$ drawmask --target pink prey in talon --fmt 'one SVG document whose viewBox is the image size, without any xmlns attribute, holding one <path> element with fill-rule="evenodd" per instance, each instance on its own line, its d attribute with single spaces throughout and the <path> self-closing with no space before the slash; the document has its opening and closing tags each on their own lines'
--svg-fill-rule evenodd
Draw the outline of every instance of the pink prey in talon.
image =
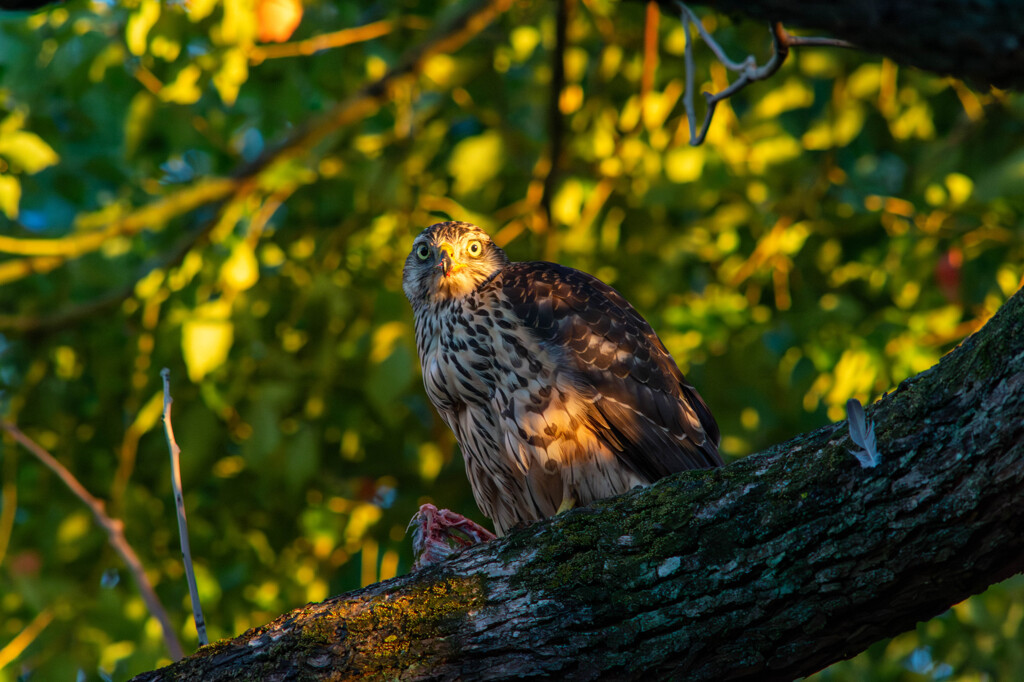
<svg viewBox="0 0 1024 682">
<path fill-rule="evenodd" d="M 417 513 L 412 518 L 406 531 L 412 529 L 413 536 L 412 540 L 415 559 L 412 567 L 414 571 L 437 563 L 447 558 L 456 551 L 480 543 L 495 539 L 495 535 L 475 522 L 459 514 L 447 509 L 438 509 L 435 505 L 427 503 L 422 505 Z"/>
</svg>

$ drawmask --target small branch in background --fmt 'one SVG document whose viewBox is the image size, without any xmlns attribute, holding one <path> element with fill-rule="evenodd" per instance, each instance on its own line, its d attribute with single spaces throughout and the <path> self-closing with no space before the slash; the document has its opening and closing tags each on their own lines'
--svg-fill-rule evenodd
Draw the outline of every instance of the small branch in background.
<svg viewBox="0 0 1024 682">
<path fill-rule="evenodd" d="M 658 62 L 658 31 L 660 20 L 660 14 L 657 2 L 650 0 L 647 4 L 645 20 L 643 64 L 643 68 L 640 93 L 642 102 L 654 87 L 654 80 Z"/>
<path fill-rule="evenodd" d="M 564 143 L 564 119 L 562 113 L 562 100 L 566 87 L 565 66 L 565 56 L 568 39 L 568 27 L 572 0 L 558 0 L 556 4 L 556 42 L 551 64 L 552 72 L 548 111 L 549 163 L 540 200 L 540 212 L 544 227 L 545 257 L 552 258 L 555 244 L 551 204 L 557 180 Z"/>
<path fill-rule="evenodd" d="M 182 491 L 180 468 L 180 449 L 175 440 L 171 420 L 171 406 L 173 402 L 170 392 L 169 369 L 164 367 L 161 371 L 164 391 L 163 416 L 165 433 L 170 454 L 172 482 L 177 512 L 178 524 L 186 577 L 188 584 L 195 622 L 200 646 L 208 644 L 205 622 L 198 596 L 187 529 L 187 523 Z"/>
<path fill-rule="evenodd" d="M 41 315 L 0 315 L 0 331 L 8 330 L 19 333 L 47 333 L 61 330 L 118 305 L 133 295 L 138 283 L 156 269 L 168 269 L 178 266 L 190 251 L 198 245 L 221 221 L 225 207 L 247 195 L 255 186 L 251 183 L 241 183 L 232 197 L 216 203 L 214 215 L 197 228 L 187 232 L 167 251 L 149 260 L 139 268 L 133 281 L 120 289 L 108 292 L 94 299 Z"/>
<path fill-rule="evenodd" d="M 22 654 L 50 623 L 53 618 L 53 612 L 50 608 L 46 608 L 35 616 L 31 622 L 16 636 L 0 649 L 0 671 L 15 660 Z"/>
<path fill-rule="evenodd" d="M 172 658 L 176 660 L 183 658 L 182 647 L 172 627 L 167 613 L 155 592 L 138 557 L 126 539 L 124 533 L 124 525 L 121 520 L 112 518 L 106 513 L 103 502 L 90 494 L 71 472 L 60 463 L 56 458 L 27 436 L 15 425 L 6 421 L 0 421 L 0 427 L 60 478 L 72 492 L 77 497 L 89 508 L 97 522 L 107 534 L 109 543 L 120 556 L 132 574 L 149 611 L 160 623 L 163 633 L 165 643 Z"/>
<path fill-rule="evenodd" d="M 388 20 L 382 20 L 361 26 L 339 30 L 329 33 L 317 35 L 307 39 L 274 45 L 273 44 L 253 46 L 249 52 L 250 63 L 257 65 L 268 59 L 287 57 L 312 55 L 320 51 L 344 46 L 374 39 L 388 34 L 394 29 L 394 23 Z"/>
<path fill-rule="evenodd" d="M 690 146 L 699 146 L 705 139 L 718 103 L 732 96 L 753 82 L 767 79 L 778 71 L 788 56 L 790 47 L 821 46 L 856 48 L 853 44 L 842 40 L 819 37 L 798 37 L 789 35 L 779 21 L 770 25 L 773 41 L 773 55 L 764 66 L 757 66 L 754 56 L 749 55 L 741 62 L 733 62 L 703 26 L 699 19 L 685 4 L 677 0 L 676 5 L 680 11 L 680 16 L 684 29 L 685 47 L 686 89 L 684 101 L 690 133 Z M 690 32 L 690 22 L 696 25 L 698 32 L 723 66 L 740 74 L 736 80 L 723 90 L 717 93 L 703 92 L 707 107 L 704 121 L 698 133 L 696 129 L 696 118 L 693 102 L 694 89 L 692 43 Z"/>
</svg>

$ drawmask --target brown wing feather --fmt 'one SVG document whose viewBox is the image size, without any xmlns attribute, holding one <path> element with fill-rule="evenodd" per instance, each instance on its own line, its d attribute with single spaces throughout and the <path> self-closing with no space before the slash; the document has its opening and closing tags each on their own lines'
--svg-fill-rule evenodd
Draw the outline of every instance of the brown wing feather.
<svg viewBox="0 0 1024 682">
<path fill-rule="evenodd" d="M 624 465 L 651 481 L 681 470 L 722 465 L 718 451 L 719 429 L 707 405 L 693 386 L 689 385 L 653 329 L 619 293 L 596 278 L 581 271 L 546 262 L 520 262 L 506 266 L 491 284 L 500 288 L 518 318 L 548 348 L 562 348 L 583 389 L 592 391 L 595 399 L 592 420 L 596 431 L 617 453 Z"/>
</svg>

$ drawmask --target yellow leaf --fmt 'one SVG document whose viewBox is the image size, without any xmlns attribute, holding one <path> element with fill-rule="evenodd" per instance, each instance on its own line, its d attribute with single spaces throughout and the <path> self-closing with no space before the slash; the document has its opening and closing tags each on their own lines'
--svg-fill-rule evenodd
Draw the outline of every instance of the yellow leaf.
<svg viewBox="0 0 1024 682">
<path fill-rule="evenodd" d="M 119 641 L 103 647 L 100 660 L 100 668 L 107 670 L 114 670 L 118 663 L 129 657 L 135 652 L 136 645 L 133 641 Z"/>
<path fill-rule="evenodd" d="M 135 95 L 129 104 L 124 124 L 124 140 L 125 152 L 128 157 L 133 156 L 148 128 L 156 111 L 157 103 L 156 99 L 149 91 L 142 90 Z"/>
<path fill-rule="evenodd" d="M 226 317 L 228 309 L 215 303 L 202 306 L 196 311 L 196 316 L 183 324 L 182 333 L 182 348 L 184 360 L 191 380 L 196 383 L 223 364 L 227 359 L 233 340 L 233 325 Z"/>
<path fill-rule="evenodd" d="M 90 526 L 90 517 L 85 511 L 78 511 L 70 514 L 65 517 L 58 527 L 56 535 L 57 542 L 61 544 L 68 544 L 76 541 L 83 537 L 88 531 Z"/>
<path fill-rule="evenodd" d="M 674 149 L 667 153 L 664 166 L 665 173 L 668 179 L 674 183 L 692 182 L 700 178 L 705 160 L 705 152 L 703 147 L 681 147 Z"/>
<path fill-rule="evenodd" d="M 451 56 L 443 53 L 439 53 L 431 57 L 424 63 L 423 72 L 425 76 L 441 86 L 449 86 L 452 80 L 452 76 L 456 70 L 456 62 Z"/>
<path fill-rule="evenodd" d="M 254 41 L 257 28 L 256 21 L 255 3 L 250 0 L 223 0 L 223 18 L 221 22 L 211 34 L 214 42 L 220 45 L 233 45 L 250 46 Z"/>
<path fill-rule="evenodd" d="M 156 391 L 139 411 L 135 419 L 130 426 L 129 430 L 138 435 L 144 434 L 154 427 L 163 414 L 163 391 Z"/>
<path fill-rule="evenodd" d="M 810 107 L 813 103 L 814 97 L 812 90 L 799 79 L 790 77 L 783 85 L 776 87 L 770 91 L 759 101 L 754 110 L 757 116 L 767 119 L 773 119 L 782 113 L 793 109 Z"/>
<path fill-rule="evenodd" d="M 490 182 L 501 168 L 505 160 L 503 143 L 500 133 L 494 130 L 489 130 L 479 135 L 464 139 L 455 145 L 448 163 L 449 172 L 455 179 L 454 193 L 463 194 L 474 192 Z"/>
<path fill-rule="evenodd" d="M 751 171 L 759 175 L 764 173 L 768 166 L 783 162 L 797 157 L 801 154 L 802 148 L 799 142 L 793 138 L 783 133 L 778 136 L 757 142 L 751 146 L 748 161 Z"/>
<path fill-rule="evenodd" d="M 346 540 L 350 543 L 358 542 L 365 536 L 370 527 L 377 523 L 381 517 L 381 509 L 375 505 L 368 503 L 361 503 L 351 512 L 347 526 L 345 530 Z"/>
<path fill-rule="evenodd" d="M 187 14 L 191 22 L 198 22 L 210 15 L 217 4 L 217 0 L 188 0 L 185 4 Z"/>
<path fill-rule="evenodd" d="M 101 82 L 104 78 L 107 70 L 112 67 L 124 64 L 125 55 L 124 46 L 119 43 L 112 42 L 107 45 L 93 60 L 89 68 L 89 80 L 94 83 Z"/>
<path fill-rule="evenodd" d="M 945 183 L 949 191 L 950 198 L 954 204 L 961 204 L 969 198 L 974 188 L 974 183 L 970 178 L 963 174 L 954 172 L 946 176 Z"/>
<path fill-rule="evenodd" d="M 374 333 L 372 343 L 372 348 L 370 354 L 370 361 L 375 364 L 379 364 L 388 358 L 394 351 L 396 345 L 403 335 L 407 333 L 407 325 L 402 322 L 394 321 L 381 325 Z"/>
<path fill-rule="evenodd" d="M 168 62 L 172 62 L 176 60 L 181 50 L 181 43 L 169 37 L 161 35 L 157 35 L 151 43 L 150 50 L 153 55 Z"/>
<path fill-rule="evenodd" d="M 419 471 L 421 476 L 426 482 L 431 483 L 435 480 L 441 469 L 444 461 L 443 453 L 437 445 L 431 442 L 421 444 L 418 453 L 418 457 Z"/>
<path fill-rule="evenodd" d="M 136 56 L 140 56 L 145 53 L 147 45 L 147 35 L 160 16 L 160 0 L 142 0 L 137 12 L 133 13 L 127 22 L 126 31 L 126 41 L 130 52 Z"/>
<path fill-rule="evenodd" d="M 834 406 L 842 405 L 850 398 L 858 395 L 865 396 L 870 394 L 878 372 L 878 368 L 874 357 L 864 349 L 847 349 L 841 356 L 834 369 L 834 382 L 826 398 L 827 403 Z"/>
<path fill-rule="evenodd" d="M 222 283 L 227 287 L 236 291 L 243 291 L 251 287 L 259 280 L 259 267 L 257 259 L 251 246 L 245 242 L 239 242 L 232 250 L 231 254 L 222 266 L 220 274 Z"/>
<path fill-rule="evenodd" d="M 23 127 L 27 114 L 27 109 L 19 108 L 11 112 L 0 124 L 0 138 L 10 133 L 19 130 Z"/>
<path fill-rule="evenodd" d="M 181 104 L 193 104 L 201 97 L 201 91 L 197 85 L 202 70 L 195 64 L 190 64 L 180 71 L 174 81 L 161 89 L 159 96 L 163 101 Z"/>
<path fill-rule="evenodd" d="M 33 174 L 58 162 L 60 157 L 44 140 L 34 133 L 19 130 L 10 132 L 0 137 L 0 154 L 7 158 L 10 162 L 29 174 Z"/>
<path fill-rule="evenodd" d="M 232 106 L 236 101 L 240 88 L 248 78 L 248 58 L 243 50 L 236 48 L 227 51 L 220 69 L 213 77 L 213 83 L 225 105 Z"/>
<path fill-rule="evenodd" d="M 9 219 L 13 219 L 17 218 L 21 193 L 21 189 L 19 180 L 13 176 L 0 174 L 0 209 Z"/>
<path fill-rule="evenodd" d="M 510 40 L 516 60 L 520 62 L 526 61 L 533 53 L 541 39 L 540 31 L 536 28 L 532 26 L 520 26 L 512 30 L 510 36 Z"/>
<path fill-rule="evenodd" d="M 860 132 L 863 125 L 865 115 L 862 107 L 856 103 L 851 103 L 838 112 L 834 119 L 825 121 L 820 121 L 811 127 L 802 137 L 802 142 L 805 149 L 812 150 L 825 150 L 835 147 L 839 148 L 844 147 L 852 141 Z"/>
<path fill-rule="evenodd" d="M 167 272 L 162 269 L 158 268 L 153 270 L 135 284 L 134 295 L 139 299 L 143 301 L 147 300 L 155 296 L 159 290 L 164 284 Z"/>
<path fill-rule="evenodd" d="M 574 178 L 566 181 L 553 198 L 551 209 L 554 220 L 566 225 L 572 225 L 577 222 L 581 211 L 584 199 L 584 189 L 581 183 Z"/>
</svg>

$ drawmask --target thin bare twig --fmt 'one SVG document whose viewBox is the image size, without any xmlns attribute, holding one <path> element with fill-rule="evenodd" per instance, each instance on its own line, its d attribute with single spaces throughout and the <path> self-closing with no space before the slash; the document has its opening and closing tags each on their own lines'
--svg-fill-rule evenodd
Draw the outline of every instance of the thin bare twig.
<svg viewBox="0 0 1024 682">
<path fill-rule="evenodd" d="M 834 47 L 850 49 L 856 49 L 856 45 L 845 40 L 822 37 L 808 37 L 794 36 L 787 34 L 787 42 L 790 47 L 804 47 L 813 46 Z"/>
<path fill-rule="evenodd" d="M 155 592 L 136 553 L 126 539 L 124 532 L 124 522 L 107 515 L 103 502 L 90 494 L 71 472 L 52 455 L 26 435 L 15 424 L 5 421 L 0 421 L 0 427 L 60 478 L 72 492 L 77 497 L 89 508 L 100 527 L 106 532 L 109 544 L 119 554 L 133 576 L 141 594 L 150 612 L 160 623 L 163 633 L 165 643 L 172 658 L 176 660 L 183 657 L 183 651 L 166 611 Z"/>
<path fill-rule="evenodd" d="M 161 373 L 164 388 L 163 418 L 165 434 L 170 454 L 172 483 L 177 513 L 180 540 L 186 577 L 200 646 L 208 645 L 208 638 L 196 584 L 188 535 L 186 515 L 182 492 L 180 468 L 180 449 L 175 440 L 171 420 L 171 406 L 173 402 L 170 392 L 169 368 L 162 368 Z"/>
<path fill-rule="evenodd" d="M 684 54 L 686 74 L 686 86 L 684 102 L 690 133 L 690 146 L 699 146 L 705 139 L 718 103 L 730 97 L 753 82 L 767 79 L 778 71 L 788 56 L 790 48 L 804 46 L 824 46 L 854 48 L 853 44 L 842 40 L 818 37 L 798 37 L 789 35 L 779 21 L 770 25 L 773 42 L 773 54 L 764 66 L 758 66 L 754 55 L 749 55 L 741 62 L 732 61 L 721 47 L 705 29 L 694 13 L 681 0 L 676 0 L 684 30 L 685 49 Z M 702 38 L 726 69 L 739 73 L 739 77 L 725 89 L 717 93 L 703 92 L 707 106 L 704 121 L 699 132 L 696 131 L 696 116 L 693 103 L 694 86 L 692 44 L 690 33 L 690 23 L 695 24 Z"/>
</svg>

